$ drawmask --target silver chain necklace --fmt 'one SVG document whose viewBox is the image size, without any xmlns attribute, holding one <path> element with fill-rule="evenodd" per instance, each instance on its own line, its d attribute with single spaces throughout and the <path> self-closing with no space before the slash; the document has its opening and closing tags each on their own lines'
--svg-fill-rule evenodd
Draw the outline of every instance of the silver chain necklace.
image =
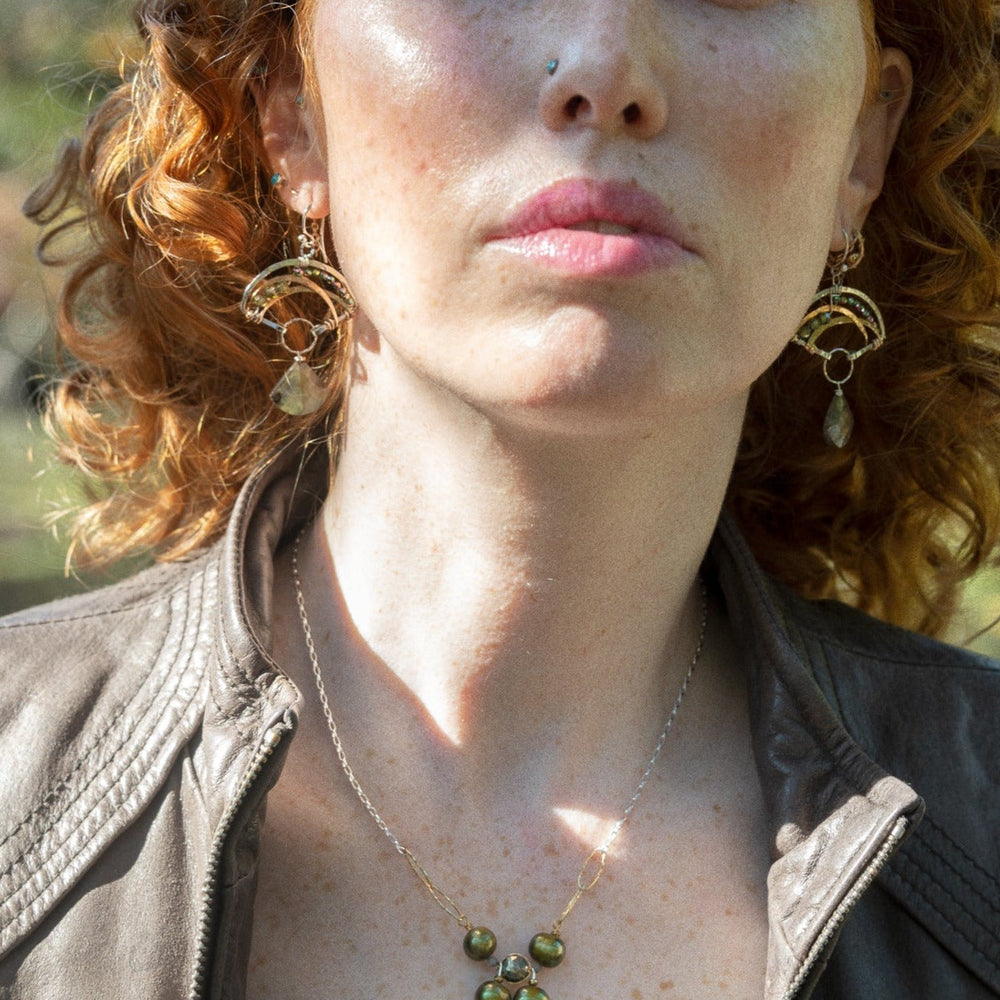
<svg viewBox="0 0 1000 1000">
<path fill-rule="evenodd" d="M 307 614 L 298 566 L 299 546 L 304 533 L 304 528 L 293 543 L 292 570 L 297 605 L 317 691 L 337 758 L 351 787 L 378 828 L 407 863 L 437 904 L 466 931 L 462 947 L 470 959 L 489 962 L 495 974 L 479 986 L 474 1000 L 511 1000 L 510 988 L 518 987 L 512 1000 L 549 1000 L 548 994 L 538 985 L 537 973 L 530 959 L 545 968 L 553 968 L 562 962 L 567 950 L 561 938 L 561 927 L 583 894 L 594 887 L 605 870 L 608 852 L 628 820 L 639 800 L 655 766 L 677 715 L 703 650 L 708 618 L 708 599 L 704 582 L 699 578 L 701 597 L 701 615 L 697 643 L 679 691 L 644 770 L 623 812 L 603 842 L 591 851 L 577 875 L 576 889 L 549 931 L 536 934 L 531 940 L 528 951 L 530 958 L 515 952 L 500 959 L 493 958 L 498 939 L 488 927 L 473 924 L 450 896 L 437 886 L 417 858 L 399 839 L 379 813 L 357 778 L 348 760 L 329 703 Z"/>
</svg>

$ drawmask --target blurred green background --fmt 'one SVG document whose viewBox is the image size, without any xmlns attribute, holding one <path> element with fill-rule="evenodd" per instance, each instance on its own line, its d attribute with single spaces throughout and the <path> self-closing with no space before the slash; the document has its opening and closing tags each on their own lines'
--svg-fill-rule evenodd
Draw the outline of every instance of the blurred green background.
<svg viewBox="0 0 1000 1000">
<path fill-rule="evenodd" d="M 0 46 L 0 613 L 65 594 L 98 582 L 65 575 L 65 546 L 47 525 L 59 497 L 76 489 L 70 472 L 59 467 L 28 398 L 41 370 L 59 276 L 38 265 L 34 258 L 35 228 L 21 216 L 20 208 L 30 189 L 47 173 L 61 140 L 77 133 L 91 101 L 99 99 L 116 77 L 123 57 L 136 48 L 131 27 L 131 4 L 93 0 L 0 0 L 0 21 L 4 26 L 4 39 Z"/>
<path fill-rule="evenodd" d="M 42 371 L 59 276 L 34 262 L 35 229 L 19 213 L 28 191 L 47 173 L 61 140 L 78 132 L 89 105 L 100 99 L 138 48 L 131 24 L 131 4 L 102 0 L 0 0 L 0 13 L 6 37 L 0 49 L 0 614 L 103 582 L 98 576 L 82 579 L 65 572 L 65 543 L 50 522 L 60 498 L 79 490 L 71 471 L 59 466 L 30 401 L 30 391 Z M 984 573 L 969 588 L 965 611 L 951 638 L 960 644 L 1000 616 L 1000 573 Z M 1000 628 L 993 627 L 972 642 L 972 646 L 1000 656 Z"/>
</svg>

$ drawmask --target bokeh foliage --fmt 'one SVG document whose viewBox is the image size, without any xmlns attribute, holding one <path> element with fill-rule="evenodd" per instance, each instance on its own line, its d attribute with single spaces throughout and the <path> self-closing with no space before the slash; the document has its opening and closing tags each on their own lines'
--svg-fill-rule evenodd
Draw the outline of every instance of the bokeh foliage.
<svg viewBox="0 0 1000 1000">
<path fill-rule="evenodd" d="M 93 0 L 0 0 L 0 19 L 6 37 L 0 45 L 0 613 L 77 590 L 87 582 L 65 574 L 65 544 L 48 523 L 59 498 L 77 488 L 71 470 L 59 468 L 29 397 L 43 368 L 58 274 L 46 273 L 34 259 L 35 230 L 20 215 L 20 207 L 31 188 L 45 175 L 62 140 L 79 132 L 89 106 L 113 84 L 136 45 L 128 4 Z"/>
</svg>

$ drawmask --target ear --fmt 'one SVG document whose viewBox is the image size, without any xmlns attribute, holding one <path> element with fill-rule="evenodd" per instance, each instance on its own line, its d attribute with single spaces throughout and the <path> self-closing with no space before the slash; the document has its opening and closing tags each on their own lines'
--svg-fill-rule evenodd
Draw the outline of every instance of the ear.
<svg viewBox="0 0 1000 1000">
<path fill-rule="evenodd" d="M 833 249 L 839 249 L 844 243 L 843 233 L 861 229 L 872 205 L 882 191 L 886 170 L 903 118 L 911 100 L 913 80 L 911 62 L 901 49 L 887 48 L 879 52 L 880 68 L 877 91 L 861 110 L 855 129 L 852 159 L 848 162 L 841 192 L 839 217 L 836 223 L 831 245 Z"/>
<path fill-rule="evenodd" d="M 276 193 L 292 212 L 314 218 L 323 218 L 329 214 L 329 184 L 321 137 L 321 128 L 305 104 L 298 74 L 291 74 L 278 70 L 269 74 L 256 94 L 260 117 L 264 150 L 272 175 L 282 178 L 276 186 Z"/>
</svg>

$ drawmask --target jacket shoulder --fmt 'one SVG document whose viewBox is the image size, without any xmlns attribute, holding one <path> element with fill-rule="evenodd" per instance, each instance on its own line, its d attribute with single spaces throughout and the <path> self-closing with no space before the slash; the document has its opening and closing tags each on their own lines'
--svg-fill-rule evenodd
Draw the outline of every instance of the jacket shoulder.
<svg viewBox="0 0 1000 1000">
<path fill-rule="evenodd" d="M 887 624 L 840 603 L 805 601 L 762 571 L 731 518 L 723 515 L 712 550 L 729 613 L 747 658 L 781 685 L 782 697 L 814 709 L 816 694 L 829 711 L 817 711 L 809 718 L 825 732 L 842 732 L 848 739 L 819 740 L 843 760 L 866 760 L 910 786 L 925 802 L 925 815 L 893 857 L 879 881 L 903 911 L 984 982 L 1000 991 L 1000 844 L 1000 792 L 996 763 L 1000 756 L 1000 670 L 994 660 Z M 794 768 L 794 757 L 783 762 Z"/>
<path fill-rule="evenodd" d="M 214 646 L 217 562 L 210 552 L 188 563 L 154 568 L 108 588 L 20 612 L 0 621 L 0 755 L 17 765 L 0 771 L 0 954 L 21 938 L 99 853 L 134 819 L 200 718 L 205 666 Z"/>
<path fill-rule="evenodd" d="M 919 790 L 928 801 L 952 816 L 972 809 L 1000 824 L 1000 797 L 995 768 L 1000 755 L 1000 663 L 984 655 L 894 627 L 836 602 L 808 602 L 786 593 L 789 631 L 796 635 L 822 689 L 861 748 Z"/>
<path fill-rule="evenodd" d="M 927 809 L 920 824 L 883 873 L 882 883 L 898 901 L 984 981 L 1000 985 L 1000 847 L 996 832 L 1000 824 L 1000 785 L 997 781 L 997 762 L 1000 758 L 1000 664 L 990 658 L 877 622 L 853 609 L 829 602 L 811 605 L 794 598 L 792 615 L 818 682 L 857 744 L 871 757 L 913 787 L 923 798 Z"/>
</svg>

